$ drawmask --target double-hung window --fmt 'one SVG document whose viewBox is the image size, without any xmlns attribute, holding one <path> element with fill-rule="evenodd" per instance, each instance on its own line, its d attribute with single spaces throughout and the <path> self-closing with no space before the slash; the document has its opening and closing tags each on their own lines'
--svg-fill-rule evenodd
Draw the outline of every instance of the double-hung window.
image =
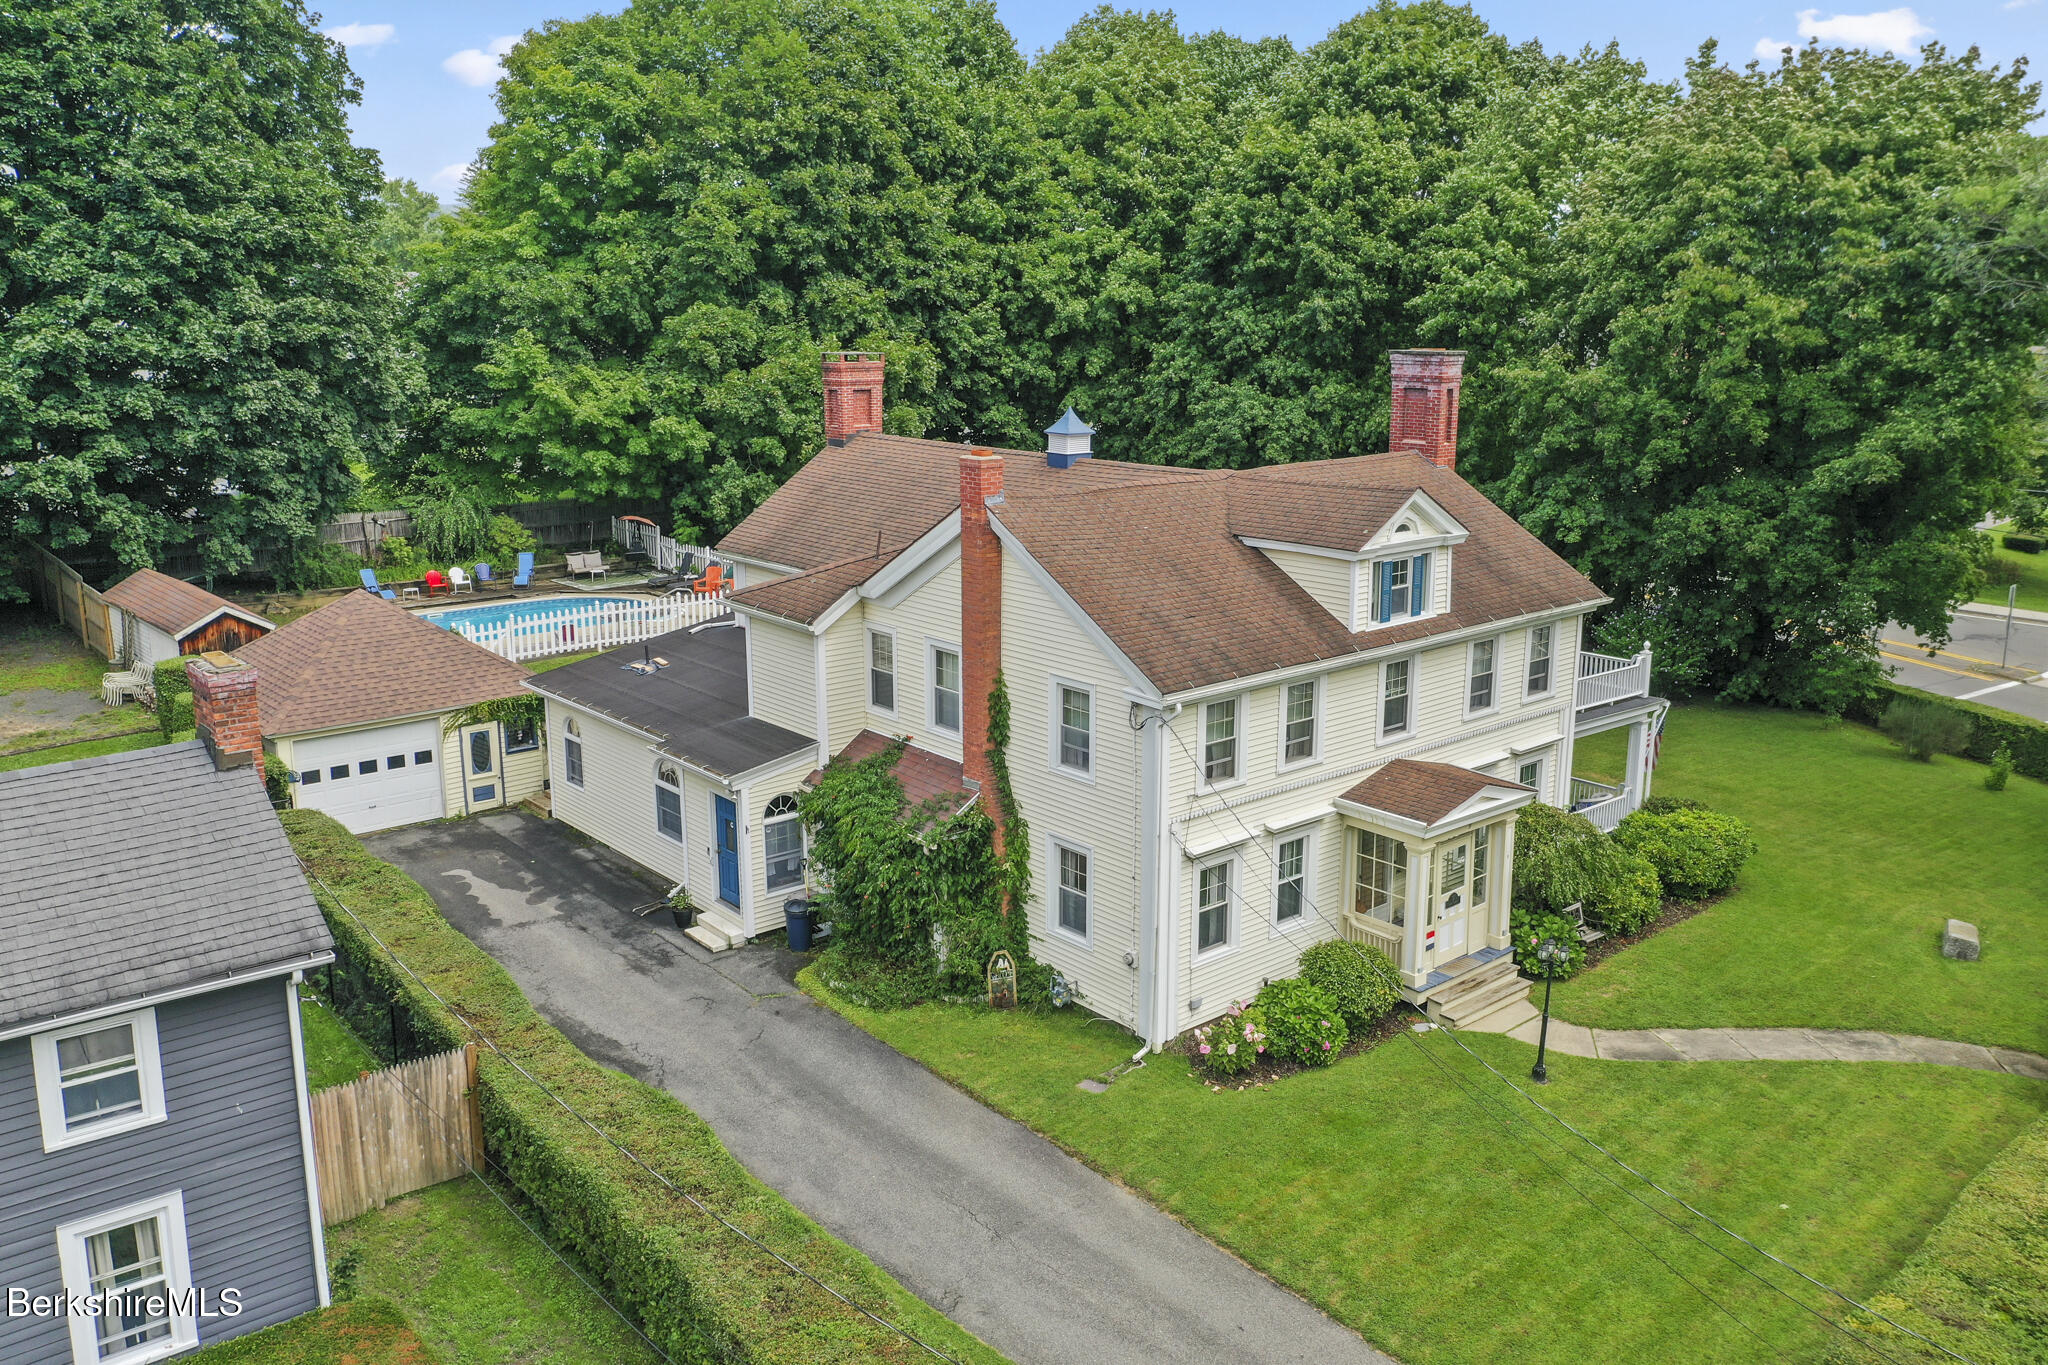
<svg viewBox="0 0 2048 1365">
<path fill-rule="evenodd" d="M 1373 620 L 1377 625 L 1428 615 L 1431 595 L 1430 572 L 1430 556 L 1427 552 L 1417 555 L 1377 560 L 1373 566 Z"/>
<path fill-rule="evenodd" d="M 657 832 L 663 837 L 679 843 L 684 839 L 681 775 L 677 765 L 664 761 L 657 764 L 655 779 L 655 801 Z"/>
<path fill-rule="evenodd" d="M 154 1124 L 166 1116 L 154 1009 L 145 1009 L 33 1037 L 31 1048 L 35 1071 L 44 1148 L 49 1151 Z"/>
<path fill-rule="evenodd" d="M 1409 733 L 1411 724 L 1411 700 L 1413 659 L 1391 660 L 1383 665 L 1381 674 L 1380 731 L 1382 738 Z"/>
<path fill-rule="evenodd" d="M 795 795 L 784 793 L 770 801 L 763 814 L 763 843 L 765 863 L 766 887 L 773 890 L 799 883 L 803 880 L 804 833 Z"/>
<path fill-rule="evenodd" d="M 893 635 L 885 631 L 871 630 L 868 637 L 869 667 L 869 703 L 872 708 L 887 712 L 894 712 L 896 704 L 895 642 Z"/>
<path fill-rule="evenodd" d="M 1276 922 L 1284 924 L 1300 919 L 1305 912 L 1309 837 L 1305 834 L 1279 842 L 1275 859 L 1276 881 L 1274 914 Z"/>
<path fill-rule="evenodd" d="M 61 1277 L 67 1294 L 98 1301 L 97 1315 L 78 1314 L 69 1318 L 72 1357 L 77 1362 L 153 1361 L 197 1344 L 181 1192 L 174 1192 L 96 1217 L 58 1226 L 56 1230 Z"/>
<path fill-rule="evenodd" d="M 1055 843 L 1057 881 L 1057 927 L 1064 932 L 1084 939 L 1088 936 L 1092 901 L 1090 856 L 1086 851 L 1063 844 Z"/>
<path fill-rule="evenodd" d="M 1309 762 L 1317 758 L 1317 683 L 1313 679 L 1290 684 L 1285 688 L 1283 698 L 1283 765 Z"/>
<path fill-rule="evenodd" d="M 1199 953 L 1222 947 L 1230 943 L 1233 863 L 1227 860 L 1200 868 L 1198 875 L 1196 949 Z"/>
<path fill-rule="evenodd" d="M 1239 775 L 1239 702 L 1236 697 L 1207 703 L 1203 708 L 1202 774 L 1206 784 L 1214 785 L 1235 780 Z"/>
<path fill-rule="evenodd" d="M 566 720 L 563 744 L 564 778 L 567 783 L 580 788 L 584 785 L 584 756 L 579 722 L 572 716 Z"/>
<path fill-rule="evenodd" d="M 931 651 L 931 723 L 935 728 L 958 734 L 961 730 L 962 680 L 961 656 L 958 651 L 944 646 L 934 645 Z"/>
<path fill-rule="evenodd" d="M 1482 826 L 1474 831 L 1472 842 L 1471 902 L 1476 908 L 1487 904 L 1493 826 Z"/>
<path fill-rule="evenodd" d="M 1529 632 L 1525 695 L 1532 698 L 1546 695 L 1551 692 L 1553 684 L 1553 654 L 1554 626 L 1545 625 L 1532 628 Z"/>
<path fill-rule="evenodd" d="M 1057 683 L 1056 688 L 1057 766 L 1075 773 L 1085 775 L 1092 773 L 1092 693 L 1087 689 Z"/>
<path fill-rule="evenodd" d="M 1498 640 L 1480 640 L 1472 643 L 1469 647 L 1467 713 L 1478 713 L 1493 709 L 1496 699 Z"/>
<path fill-rule="evenodd" d="M 536 749 L 539 745 L 538 724 L 531 720 L 514 720 L 505 722 L 504 737 L 504 748 L 506 753 L 528 752 Z"/>
</svg>

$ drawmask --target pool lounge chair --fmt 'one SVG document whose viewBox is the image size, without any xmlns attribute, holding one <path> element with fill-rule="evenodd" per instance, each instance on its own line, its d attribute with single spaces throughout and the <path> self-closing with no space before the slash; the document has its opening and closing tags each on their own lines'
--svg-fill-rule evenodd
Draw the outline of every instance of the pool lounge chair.
<svg viewBox="0 0 2048 1365">
<path fill-rule="evenodd" d="M 517 569 L 511 584 L 514 590 L 531 588 L 534 569 L 534 554 L 530 552 L 518 552 Z"/>
<path fill-rule="evenodd" d="M 368 568 L 364 568 L 359 571 L 362 585 L 364 589 L 387 600 L 396 600 L 397 595 L 393 590 L 381 587 L 374 570 Z"/>
<path fill-rule="evenodd" d="M 466 591 L 474 591 L 474 585 L 466 572 L 457 564 L 448 569 L 448 579 L 451 586 L 451 593 Z"/>
</svg>

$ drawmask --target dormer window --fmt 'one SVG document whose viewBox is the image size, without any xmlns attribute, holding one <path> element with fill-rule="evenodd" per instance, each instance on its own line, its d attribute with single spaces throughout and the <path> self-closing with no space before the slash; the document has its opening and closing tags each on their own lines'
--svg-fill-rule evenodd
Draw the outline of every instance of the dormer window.
<svg viewBox="0 0 2048 1365">
<path fill-rule="evenodd" d="M 1373 566 L 1373 623 L 1386 624 L 1428 614 L 1430 600 L 1429 553 L 1375 560 Z"/>
</svg>

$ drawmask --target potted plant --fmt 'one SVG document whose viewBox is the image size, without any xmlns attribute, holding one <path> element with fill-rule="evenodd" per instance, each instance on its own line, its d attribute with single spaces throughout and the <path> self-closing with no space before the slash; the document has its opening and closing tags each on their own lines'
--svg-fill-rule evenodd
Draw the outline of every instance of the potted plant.
<svg viewBox="0 0 2048 1365">
<path fill-rule="evenodd" d="M 686 887 L 678 886 L 667 899 L 676 930 L 687 930 L 693 924 L 697 910 Z"/>
</svg>

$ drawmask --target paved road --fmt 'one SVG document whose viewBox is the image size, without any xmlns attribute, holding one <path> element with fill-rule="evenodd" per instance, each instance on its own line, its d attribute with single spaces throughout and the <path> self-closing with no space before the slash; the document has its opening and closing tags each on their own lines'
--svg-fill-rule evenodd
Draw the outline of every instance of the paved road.
<svg viewBox="0 0 2048 1365">
<path fill-rule="evenodd" d="M 2006 625 L 2002 611 L 1993 617 L 1966 610 L 1953 617 L 1951 641 L 1932 659 L 1926 654 L 1923 637 L 1894 622 L 1881 632 L 1881 654 L 1899 683 L 2048 721 L 2048 621 L 2018 617 L 2013 624 L 2009 653 L 2005 649 Z M 2002 673 L 1998 666 L 2003 655 L 2011 671 Z"/>
<path fill-rule="evenodd" d="M 1301 1362 L 1392 1364 L 1389 1357 L 1154 1208 L 797 993 L 786 978 L 792 956 L 763 946 L 712 957 L 671 930 L 652 928 L 624 911 L 660 895 L 608 851 L 580 845 L 564 827 L 517 812 L 373 835 L 368 846 L 422 882 L 450 921 L 501 962 L 542 1013 L 594 1057 L 669 1090 L 707 1120 L 739 1161 L 830 1230 L 868 1254 L 915 1293 L 1020 1363 Z"/>
</svg>

